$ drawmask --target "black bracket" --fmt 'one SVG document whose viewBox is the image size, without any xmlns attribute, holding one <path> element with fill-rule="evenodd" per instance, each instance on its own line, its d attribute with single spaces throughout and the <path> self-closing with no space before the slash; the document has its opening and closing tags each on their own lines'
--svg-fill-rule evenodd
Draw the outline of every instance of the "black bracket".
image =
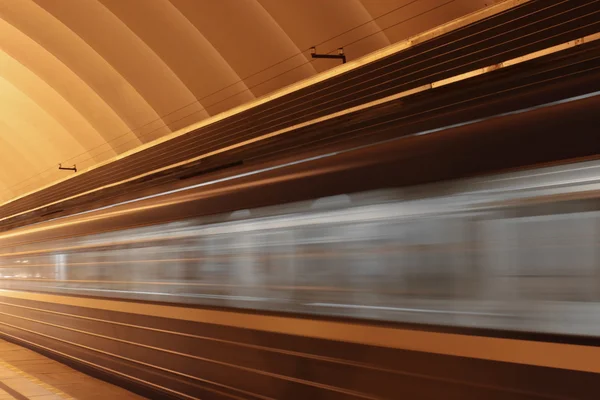
<svg viewBox="0 0 600 400">
<path fill-rule="evenodd" d="M 346 57 L 343 48 L 338 48 L 338 54 L 318 54 L 316 53 L 316 49 L 315 47 L 311 47 L 310 52 L 311 50 L 311 55 L 313 59 L 321 58 L 324 59 L 341 59 L 343 64 L 347 63 L 346 62 Z"/>
<path fill-rule="evenodd" d="M 73 165 L 73 167 L 62 167 L 62 164 L 59 164 L 59 170 L 66 170 L 70 171 L 77 172 L 77 168 L 76 165 Z"/>
</svg>

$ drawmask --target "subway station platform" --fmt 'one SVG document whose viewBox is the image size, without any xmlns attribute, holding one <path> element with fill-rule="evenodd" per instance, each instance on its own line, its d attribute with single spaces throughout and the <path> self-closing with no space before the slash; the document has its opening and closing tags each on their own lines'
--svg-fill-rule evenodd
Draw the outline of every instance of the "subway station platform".
<svg viewBox="0 0 600 400">
<path fill-rule="evenodd" d="M 144 398 L 121 388 L 86 375 L 58 362 L 43 356 L 35 352 L 0 339 L 0 400 L 16 399 L 21 400 L 58 400 L 71 399 L 94 400 L 108 399 L 112 398 L 126 400 L 142 399 Z"/>
</svg>

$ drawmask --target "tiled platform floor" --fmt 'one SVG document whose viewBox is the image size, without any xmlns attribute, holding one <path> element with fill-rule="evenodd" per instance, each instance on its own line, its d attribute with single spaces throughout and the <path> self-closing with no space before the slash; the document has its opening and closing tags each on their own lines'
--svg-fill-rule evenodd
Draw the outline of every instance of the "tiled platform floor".
<svg viewBox="0 0 600 400">
<path fill-rule="evenodd" d="M 121 388 L 91 377 L 32 351 L 6 341 L 0 340 L 0 400 L 12 399 L 23 400 L 58 400 L 71 399 L 94 400 L 114 399 L 133 400 L 139 400 L 144 398 Z"/>
</svg>

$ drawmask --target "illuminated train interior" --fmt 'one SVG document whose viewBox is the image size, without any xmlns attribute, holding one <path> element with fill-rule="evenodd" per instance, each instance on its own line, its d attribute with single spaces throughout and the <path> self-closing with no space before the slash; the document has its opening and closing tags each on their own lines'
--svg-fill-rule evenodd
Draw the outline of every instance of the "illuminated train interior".
<svg viewBox="0 0 600 400">
<path fill-rule="evenodd" d="M 233 198 L 240 203 L 227 206 L 235 211 L 212 215 L 202 215 L 203 191 L 176 193 L 166 200 L 159 197 L 22 228 L 0 236 L 0 284 L 2 288 L 64 294 L 233 307 L 386 320 L 591 335 L 600 335 L 600 326 L 589 322 L 590 313 L 600 314 L 600 260 L 598 252 L 600 213 L 597 196 L 600 162 L 590 162 L 406 188 L 353 193 L 243 210 L 244 193 Z M 196 217 L 141 225 L 144 211 L 173 217 L 188 207 Z"/>
</svg>

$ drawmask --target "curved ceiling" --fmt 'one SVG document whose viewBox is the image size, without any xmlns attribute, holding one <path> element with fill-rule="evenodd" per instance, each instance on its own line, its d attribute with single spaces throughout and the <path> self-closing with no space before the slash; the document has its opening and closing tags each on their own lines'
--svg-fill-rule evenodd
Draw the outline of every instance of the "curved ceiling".
<svg viewBox="0 0 600 400">
<path fill-rule="evenodd" d="M 491 0 L 143 0 L 1 0 L 0 5 L 0 204 L 63 177 L 65 172 L 57 170 L 57 163 L 74 164 L 84 169 L 169 133 L 337 65 L 336 60 L 311 60 L 308 48 L 316 45 L 320 54 L 342 47 L 351 60 L 486 6 Z"/>
</svg>

